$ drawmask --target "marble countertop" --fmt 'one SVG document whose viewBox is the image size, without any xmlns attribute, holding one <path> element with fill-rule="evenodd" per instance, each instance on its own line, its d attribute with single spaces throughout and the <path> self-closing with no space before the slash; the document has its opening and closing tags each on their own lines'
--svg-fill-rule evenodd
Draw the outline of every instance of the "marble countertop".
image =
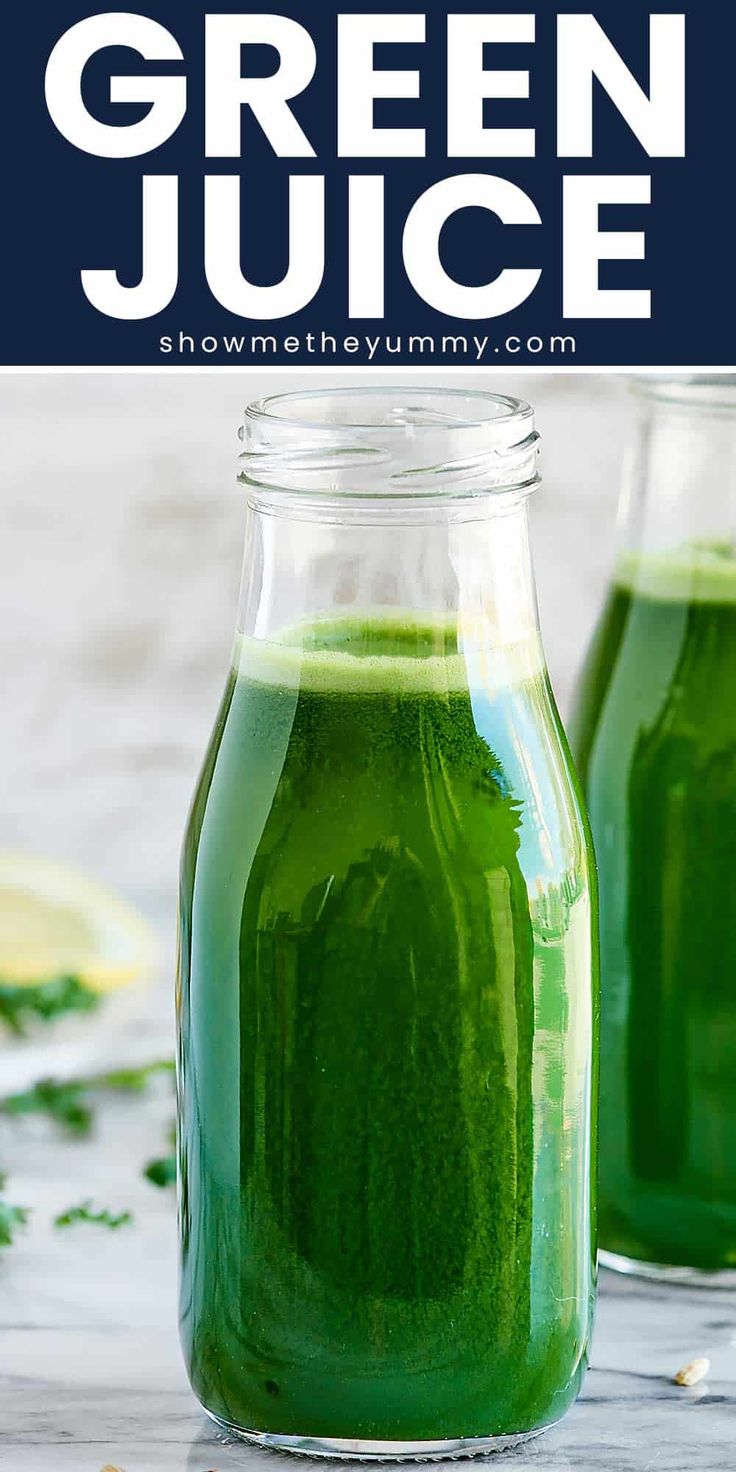
<svg viewBox="0 0 736 1472">
<path fill-rule="evenodd" d="M 11 1472 L 228 1472 L 298 1468 L 304 1461 L 221 1440 L 198 1407 L 186 1383 L 176 1333 L 175 1211 L 171 1192 L 156 1190 L 141 1177 L 141 1165 L 153 1155 L 165 1153 L 173 1099 L 164 1084 L 150 1096 L 104 1104 L 92 1140 L 69 1144 L 41 1120 L 2 1121 L 0 1157 L 9 1177 L 7 1196 L 32 1208 L 28 1228 L 0 1260 L 0 1467 Z M 517 1450 L 491 1460 L 516 1472 L 722 1472 L 736 1465 L 736 1293 L 725 1290 L 664 1289 L 603 1274 L 590 1371 L 579 1402 L 555 1430 Z M 62 1230 L 52 1227 L 53 1215 L 91 1195 L 97 1204 L 134 1212 L 134 1223 L 115 1232 L 82 1225 Z M 126 1033 L 139 1056 L 153 1056 L 168 1043 L 168 1028 L 150 1027 L 142 1040 L 140 1022 L 131 1017 L 116 1030 L 114 1057 L 123 1061 Z M 712 1360 L 708 1380 L 690 1389 L 677 1388 L 671 1377 L 685 1362 L 703 1354 Z M 50 1059 L 19 1054 L 5 1067 L 3 1093 L 30 1064 L 44 1072 Z M 90 1034 L 82 1044 L 65 1045 L 64 1068 L 90 1062 Z M 95 1068 L 111 1045 L 109 1025 L 104 1039 L 92 1047 Z"/>
</svg>

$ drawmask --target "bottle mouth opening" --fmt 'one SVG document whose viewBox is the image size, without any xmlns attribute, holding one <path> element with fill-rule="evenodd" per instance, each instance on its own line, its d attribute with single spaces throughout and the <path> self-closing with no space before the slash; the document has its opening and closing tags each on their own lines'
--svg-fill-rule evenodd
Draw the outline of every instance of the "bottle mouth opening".
<svg viewBox="0 0 736 1472">
<path fill-rule="evenodd" d="M 253 489 L 278 494 L 352 498 L 469 497 L 493 493 L 527 494 L 539 483 L 538 462 L 539 441 L 531 406 L 522 400 L 491 392 L 420 387 L 376 387 L 293 392 L 266 397 L 247 406 L 241 432 L 240 481 Z"/>
<path fill-rule="evenodd" d="M 482 428 L 490 422 L 532 416 L 531 407 L 522 400 L 480 390 L 450 389 L 439 390 L 431 387 L 387 387 L 377 386 L 295 391 L 266 397 L 250 404 L 246 410 L 246 419 L 291 424 L 295 430 L 309 431 L 331 427 L 361 431 L 388 430 L 414 434 L 421 430 Z"/>
</svg>

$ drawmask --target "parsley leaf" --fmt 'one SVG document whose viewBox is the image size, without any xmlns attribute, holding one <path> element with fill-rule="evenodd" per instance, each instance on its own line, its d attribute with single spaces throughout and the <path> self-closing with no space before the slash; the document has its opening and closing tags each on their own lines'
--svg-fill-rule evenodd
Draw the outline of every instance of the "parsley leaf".
<svg viewBox="0 0 736 1472">
<path fill-rule="evenodd" d="M 0 1099 L 0 1113 L 13 1116 L 28 1114 L 44 1114 L 72 1135 L 84 1136 L 90 1133 L 94 1117 L 92 1103 L 95 1094 L 105 1092 L 142 1092 L 154 1075 L 161 1073 L 172 1074 L 174 1067 L 172 1059 L 162 1059 L 140 1066 L 112 1070 L 89 1076 L 61 1080 L 50 1078 L 40 1080 L 29 1089 Z"/>
<path fill-rule="evenodd" d="M 54 1227 L 63 1228 L 80 1223 L 104 1226 L 112 1230 L 116 1230 L 121 1227 L 132 1223 L 133 1219 L 132 1213 L 126 1210 L 116 1215 L 105 1208 L 96 1209 L 91 1200 L 86 1200 L 78 1205 L 70 1208 L 58 1215 L 54 1219 Z"/>
<path fill-rule="evenodd" d="M 154 1185 L 160 1188 L 166 1188 L 175 1184 L 177 1176 L 176 1157 L 172 1155 L 150 1161 L 143 1170 L 144 1177 Z"/>
<path fill-rule="evenodd" d="M 101 1000 L 98 994 L 74 976 L 69 975 L 30 985 L 22 985 L 0 980 L 0 1021 L 17 1036 L 24 1036 L 30 1021 L 34 1019 L 49 1022 L 69 1013 L 90 1012 L 97 1008 Z"/>
<path fill-rule="evenodd" d="M 25 1226 L 28 1218 L 28 1209 L 12 1205 L 0 1195 L 0 1248 L 12 1245 L 17 1230 Z M 5 1189 L 5 1176 L 0 1173 L 0 1193 Z"/>
</svg>

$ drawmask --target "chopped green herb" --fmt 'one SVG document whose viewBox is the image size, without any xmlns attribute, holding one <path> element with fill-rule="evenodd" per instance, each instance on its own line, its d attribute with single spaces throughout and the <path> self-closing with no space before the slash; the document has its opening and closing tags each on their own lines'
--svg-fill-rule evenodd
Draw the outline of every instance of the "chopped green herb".
<svg viewBox="0 0 736 1472">
<path fill-rule="evenodd" d="M 5 1114 L 14 1116 L 33 1113 L 44 1114 L 73 1134 L 88 1135 L 92 1121 L 92 1111 L 84 1101 L 85 1085 L 79 1080 L 59 1081 L 52 1078 L 41 1079 L 29 1089 L 6 1097 L 0 1103 L 0 1110 Z"/>
<path fill-rule="evenodd" d="M 128 1067 L 106 1072 L 89 1080 L 89 1086 L 98 1089 L 132 1092 L 143 1092 L 151 1077 L 160 1073 L 173 1074 L 175 1067 L 173 1059 L 159 1059 L 142 1066 Z"/>
<path fill-rule="evenodd" d="M 9 1115 L 44 1114 L 70 1133 L 80 1136 L 89 1134 L 94 1117 L 91 1102 L 95 1094 L 108 1091 L 141 1092 L 155 1074 L 173 1072 L 173 1060 L 154 1060 L 144 1066 L 130 1067 L 104 1072 L 95 1075 L 60 1080 L 49 1078 L 40 1080 L 28 1090 L 8 1096 L 0 1100 L 0 1112 Z"/>
<path fill-rule="evenodd" d="M 69 1013 L 89 1012 L 99 1006 L 100 996 L 74 976 L 69 975 L 30 985 L 23 985 L 0 981 L 0 1021 L 15 1034 L 21 1036 L 25 1033 L 28 1025 L 33 1019 L 49 1022 Z"/>
<path fill-rule="evenodd" d="M 177 1176 L 176 1159 L 173 1155 L 150 1161 L 143 1170 L 144 1177 L 157 1187 L 164 1188 L 175 1185 Z"/>
<path fill-rule="evenodd" d="M 27 1209 L 10 1204 L 0 1195 L 0 1247 L 8 1247 L 13 1243 L 17 1230 L 25 1226 L 28 1218 L 28 1213 Z M 0 1173 L 0 1193 L 5 1189 L 5 1176 Z"/>
<path fill-rule="evenodd" d="M 95 1209 L 91 1200 L 87 1200 L 54 1217 L 54 1227 L 63 1228 L 80 1223 L 103 1226 L 113 1230 L 132 1223 L 133 1219 L 132 1213 L 126 1210 L 116 1215 L 105 1208 Z"/>
</svg>

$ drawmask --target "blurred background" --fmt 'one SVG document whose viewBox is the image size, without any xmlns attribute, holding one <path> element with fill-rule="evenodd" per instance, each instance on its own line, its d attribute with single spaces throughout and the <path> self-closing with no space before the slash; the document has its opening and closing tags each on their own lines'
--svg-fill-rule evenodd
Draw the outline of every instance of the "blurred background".
<svg viewBox="0 0 736 1472">
<path fill-rule="evenodd" d="M 3 427 L 0 473 L 0 668 L 5 716 L 0 729 L 2 773 L 2 847 L 29 849 L 81 867 L 137 904 L 161 932 L 167 977 L 171 973 L 179 842 L 190 797 L 228 667 L 236 613 L 244 518 L 243 494 L 236 484 L 237 429 L 245 402 L 267 393 L 344 382 L 313 370 L 309 373 L 0 375 L 0 411 Z M 611 560 L 622 454 L 633 407 L 622 380 L 611 375 L 496 375 L 480 372 L 452 377 L 453 386 L 495 389 L 531 399 L 542 436 L 544 486 L 532 502 L 531 515 L 543 633 L 554 687 L 564 715 L 600 602 Z M 438 378 L 407 372 L 402 381 L 439 383 Z M 376 371 L 350 381 L 376 383 Z"/>
</svg>

